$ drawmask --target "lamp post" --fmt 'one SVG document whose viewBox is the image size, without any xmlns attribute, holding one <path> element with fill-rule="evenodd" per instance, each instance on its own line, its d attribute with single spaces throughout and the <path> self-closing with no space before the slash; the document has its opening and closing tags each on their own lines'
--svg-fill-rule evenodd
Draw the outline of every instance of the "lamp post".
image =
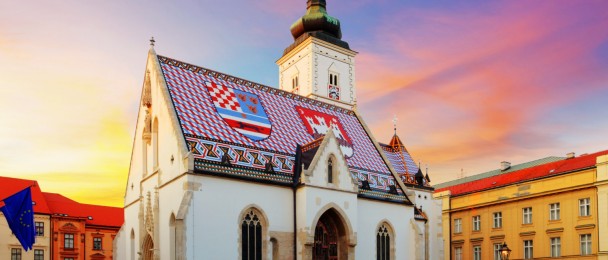
<svg viewBox="0 0 608 260">
<path fill-rule="evenodd" d="M 507 242 L 503 242 L 503 243 L 500 250 L 501 258 L 503 260 L 508 260 L 511 252 L 512 250 L 508 248 L 508 247 L 506 243 Z"/>
</svg>

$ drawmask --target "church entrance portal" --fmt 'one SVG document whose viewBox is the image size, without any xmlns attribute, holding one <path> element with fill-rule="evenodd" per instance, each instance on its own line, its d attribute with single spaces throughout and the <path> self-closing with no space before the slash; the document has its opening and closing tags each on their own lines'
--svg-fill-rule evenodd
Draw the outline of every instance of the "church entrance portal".
<svg viewBox="0 0 608 260">
<path fill-rule="evenodd" d="M 314 260 L 330 260 L 347 259 L 348 250 L 347 247 L 347 237 L 343 223 L 337 213 L 332 209 L 330 209 L 321 216 L 317 223 L 315 230 L 312 258 Z"/>
</svg>

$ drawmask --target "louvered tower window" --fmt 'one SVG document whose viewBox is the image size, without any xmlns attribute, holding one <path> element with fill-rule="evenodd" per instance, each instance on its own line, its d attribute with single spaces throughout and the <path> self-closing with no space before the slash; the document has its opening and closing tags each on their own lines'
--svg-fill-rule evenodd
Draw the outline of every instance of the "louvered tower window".
<svg viewBox="0 0 608 260">
<path fill-rule="evenodd" d="M 242 234 L 241 238 L 242 248 L 242 260 L 262 260 L 262 224 L 258 216 L 254 211 L 251 211 L 245 215 L 242 222 Z"/>
</svg>

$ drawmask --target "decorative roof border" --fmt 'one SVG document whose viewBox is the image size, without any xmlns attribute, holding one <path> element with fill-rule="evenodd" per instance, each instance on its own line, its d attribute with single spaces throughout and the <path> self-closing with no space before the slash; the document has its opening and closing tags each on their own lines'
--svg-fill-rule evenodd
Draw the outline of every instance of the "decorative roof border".
<svg viewBox="0 0 608 260">
<path fill-rule="evenodd" d="M 225 166 L 218 164 L 211 163 L 207 161 L 195 160 L 195 170 L 206 173 L 210 173 L 211 175 L 235 177 L 245 179 L 255 180 L 263 182 L 268 182 L 276 184 L 291 185 L 294 177 L 279 173 L 268 173 L 255 169 L 247 167 L 232 165 L 234 166 Z"/>
<path fill-rule="evenodd" d="M 293 171 L 293 167 L 296 159 L 292 156 L 269 152 L 264 152 L 255 148 L 251 149 L 236 145 L 231 145 L 189 137 L 188 136 L 187 142 L 194 157 L 195 161 L 204 161 L 216 164 L 224 162 L 224 156 L 232 166 L 239 166 L 248 169 L 255 169 L 262 170 L 266 169 L 266 164 L 270 163 L 275 172 L 279 172 L 291 176 Z"/>
<path fill-rule="evenodd" d="M 406 196 L 402 194 L 398 195 L 391 194 L 389 193 L 372 190 L 369 190 L 359 189 L 359 192 L 358 197 L 380 200 L 390 202 L 403 203 L 401 204 L 413 205 Z"/>
<path fill-rule="evenodd" d="M 234 146 L 236 146 L 244 148 L 253 149 L 261 151 L 270 153 L 274 153 L 287 156 L 295 156 L 295 152 L 294 154 L 286 153 L 278 151 L 271 150 L 244 144 L 240 144 L 211 138 L 203 137 L 191 134 L 184 134 L 187 140 L 191 138 L 213 142 Z M 189 147 L 190 151 L 193 148 Z"/>
<path fill-rule="evenodd" d="M 338 112 L 353 116 L 354 115 L 354 111 L 333 105 L 317 100 L 305 97 L 282 90 L 264 85 L 226 74 L 187 63 L 163 56 L 157 55 L 160 62 L 196 73 L 217 78 L 225 81 L 234 83 L 272 94 L 302 102 Z"/>
</svg>

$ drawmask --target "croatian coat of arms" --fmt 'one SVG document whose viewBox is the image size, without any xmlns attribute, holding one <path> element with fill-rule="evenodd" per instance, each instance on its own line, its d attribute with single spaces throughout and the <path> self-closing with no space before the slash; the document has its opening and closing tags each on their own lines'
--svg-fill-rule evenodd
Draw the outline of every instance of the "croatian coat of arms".
<svg viewBox="0 0 608 260">
<path fill-rule="evenodd" d="M 326 134 L 331 129 L 338 140 L 340 148 L 344 156 L 348 158 L 352 156 L 354 152 L 352 143 L 338 118 L 335 116 L 302 107 L 296 106 L 296 109 L 308 131 L 314 138 L 318 138 Z"/>
<path fill-rule="evenodd" d="M 221 84 L 207 81 L 205 86 L 209 92 L 214 105 L 221 118 L 233 129 L 243 135 L 255 141 L 263 140 L 271 135 L 271 124 L 258 96 L 255 94 L 227 87 Z"/>
</svg>

